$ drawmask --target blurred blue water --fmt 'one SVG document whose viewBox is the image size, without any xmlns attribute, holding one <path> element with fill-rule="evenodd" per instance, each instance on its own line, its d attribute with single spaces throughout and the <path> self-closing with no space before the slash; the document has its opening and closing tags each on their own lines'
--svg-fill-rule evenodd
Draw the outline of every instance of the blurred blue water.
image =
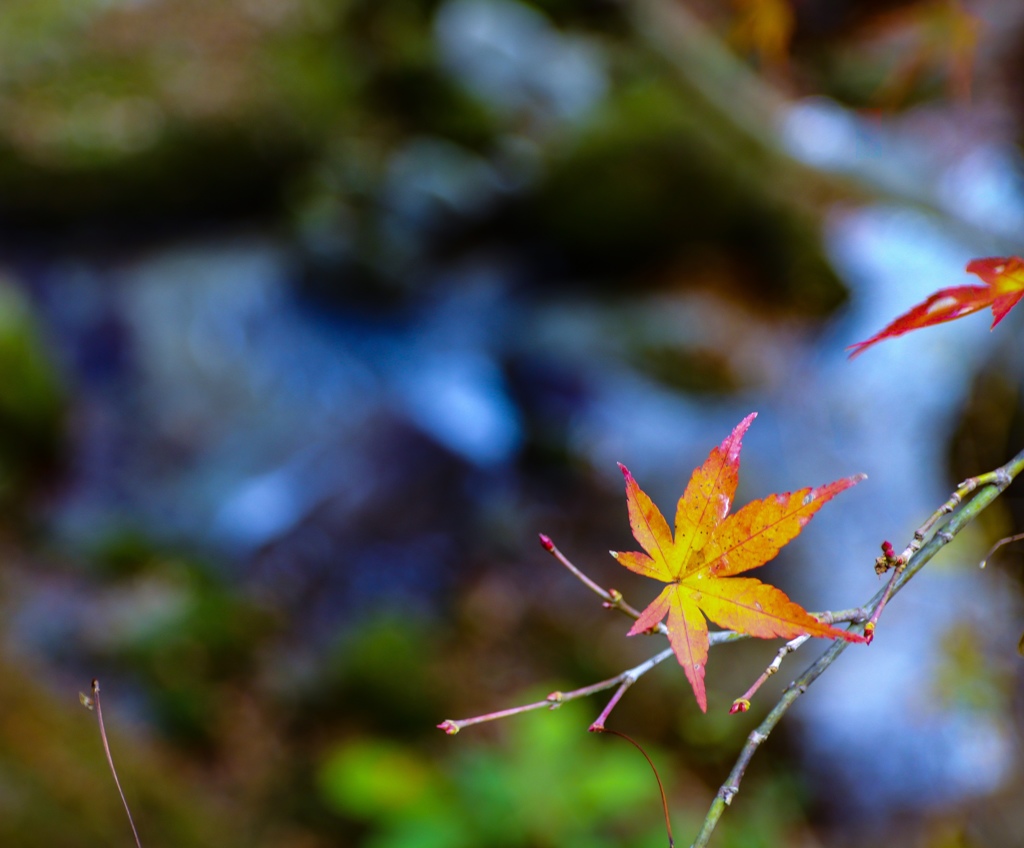
<svg viewBox="0 0 1024 848">
<path fill-rule="evenodd" d="M 916 581 L 891 607 L 870 651 L 851 651 L 816 684 L 816 697 L 800 703 L 799 714 L 809 730 L 806 747 L 811 761 L 844 787 L 844 797 L 866 817 L 881 807 L 914 807 L 924 798 L 937 809 L 964 796 L 992 792 L 1010 775 L 1017 756 L 1017 739 L 1005 712 L 950 708 L 939 704 L 935 684 L 943 635 L 958 622 L 971 622 L 977 632 L 998 633 L 993 642 L 1012 645 L 1013 602 L 1002 581 L 969 570 L 984 555 L 977 540 L 962 538 Z M 920 136 L 892 126 L 871 125 L 833 104 L 814 100 L 795 109 L 783 131 L 795 153 L 819 166 L 851 174 L 869 174 L 875 182 L 932 201 L 952 214 L 945 222 L 908 205 L 880 206 L 837 215 L 831 224 L 831 253 L 855 294 L 846 340 L 866 338 L 937 288 L 971 282 L 960 271 L 971 258 L 992 253 L 996 235 L 1016 234 L 1022 212 L 1019 153 L 987 144 L 945 161 L 936 154 L 944 145 L 923 146 Z M 910 531 L 946 498 L 954 482 L 943 473 L 949 440 L 972 379 L 999 340 L 986 332 L 987 315 L 882 343 L 850 364 L 822 358 L 817 373 L 802 381 L 798 408 L 810 414 L 790 423 L 802 449 L 813 442 L 823 423 L 842 431 L 843 457 L 869 474 L 870 499 L 821 516 L 829 541 L 827 575 L 815 572 L 830 593 L 866 561 L 882 538 L 891 538 L 900 550 L 910 539 Z M 972 240 L 955 223 L 958 219 L 988 229 L 993 239 Z M 843 762 L 839 770 L 819 765 Z M 947 142 L 957 134 L 947 126 Z"/>
<path fill-rule="evenodd" d="M 780 578 L 807 607 L 830 608 L 861 604 L 879 585 L 870 567 L 883 537 L 904 545 L 916 525 L 949 494 L 944 454 L 957 409 L 991 339 L 981 318 L 889 342 L 849 363 L 842 345 L 864 337 L 938 286 L 956 282 L 971 252 L 918 213 L 889 207 L 844 214 L 831 224 L 832 253 L 855 293 L 851 309 L 824 338 L 757 338 L 764 377 L 756 390 L 714 403 L 677 394 L 625 365 L 607 327 L 623 310 L 590 302 L 524 301 L 486 264 L 452 273 L 458 284 L 440 288 L 398 316 L 322 315 L 295 294 L 286 253 L 269 241 L 178 246 L 117 270 L 113 278 L 76 276 L 77 297 L 49 300 L 50 320 L 79 343 L 86 413 L 79 435 L 78 475 L 55 517 L 64 534 L 86 536 L 127 516 L 158 533 L 223 550 L 243 564 L 271 549 L 274 580 L 296 585 L 296 604 L 306 604 L 303 585 L 313 579 L 325 628 L 341 609 L 379 605 L 422 606 L 446 581 L 461 538 L 447 535 L 469 518 L 450 491 L 435 490 L 434 498 L 452 498 L 454 514 L 443 524 L 365 530 L 380 508 L 407 509 L 402 490 L 462 479 L 472 467 L 508 479 L 524 440 L 524 422 L 500 364 L 519 351 L 574 372 L 585 390 L 566 420 L 571 450 L 615 491 L 620 485 L 614 461 L 626 461 L 659 503 L 672 504 L 693 465 L 749 410 L 761 413 L 747 440 L 740 501 L 864 471 L 870 478 L 820 514 L 793 548 L 801 559 Z M 851 803 L 866 811 L 928 797 L 938 803 L 997 787 L 1016 757 L 1013 736 L 998 716 L 938 708 L 931 694 L 942 634 L 955 620 L 1013 621 L 996 579 L 961 570 L 929 568 L 890 609 L 871 649 L 854 648 L 818 683 L 797 710 L 813 762 L 843 762 Z M 634 305 L 635 321 L 685 336 L 722 319 L 714 301 L 654 299 Z M 98 356 L 92 343 L 111 322 L 120 328 L 122 354 Z M 455 461 L 456 476 L 409 457 L 423 451 Z M 974 562 L 982 553 L 962 539 L 946 557 Z"/>
<path fill-rule="evenodd" d="M 673 503 L 693 466 L 751 409 L 761 414 L 747 438 L 740 501 L 866 471 L 870 478 L 820 514 L 797 542 L 783 581 L 808 608 L 836 608 L 862 604 L 879 585 L 871 567 L 882 538 L 905 545 L 914 527 L 949 495 L 945 450 L 967 388 L 994 343 L 981 316 L 887 342 L 849 363 L 843 351 L 939 287 L 963 282 L 966 261 L 991 250 L 899 198 L 887 205 L 836 212 L 827 229 L 832 258 L 854 294 L 849 309 L 822 335 L 795 324 L 764 325 L 726 298 L 688 292 L 632 296 L 625 302 L 523 289 L 505 261 L 495 256 L 432 271 L 428 286 L 396 307 L 371 309 L 340 299 L 328 307 L 304 293 L 289 245 L 266 235 L 175 244 L 120 263 L 60 262 L 47 267 L 32 290 L 78 391 L 71 480 L 50 516 L 59 535 L 81 543 L 124 521 L 220 553 L 237 567 L 237 580 L 264 580 L 328 633 L 344 611 L 391 603 L 400 610 L 436 607 L 473 537 L 473 516 L 494 492 L 527 492 L 517 467 L 535 431 L 534 406 L 565 434 L 569 462 L 618 492 L 616 461 L 626 462 L 659 504 Z M 942 707 L 931 694 L 943 631 L 961 617 L 983 624 L 994 637 L 1016 640 L 998 624 L 1013 619 L 997 576 L 931 566 L 889 609 L 872 647 L 851 649 L 815 686 L 797 709 L 809 760 L 844 788 L 853 808 L 878 812 L 929 798 L 937 805 L 999 786 L 1017 757 L 1015 737 L 999 715 Z M 592 45 L 560 35 L 538 13 L 515 3 L 452 0 L 439 11 L 435 33 L 447 66 L 495 109 L 528 114 L 539 134 L 562 121 L 580 120 L 605 94 L 605 69 Z M 1014 232 L 1024 213 L 1010 170 L 1019 164 L 1011 152 L 986 146 L 952 161 L 920 154 L 920 141 L 817 100 L 799 106 L 781 132 L 795 155 L 822 168 L 867 176 L 879 185 L 955 209 L 961 219 Z M 434 139 L 415 139 L 395 153 L 383 197 L 396 253 L 413 255 L 440 205 L 470 217 L 510 187 L 488 160 Z M 715 400 L 682 394 L 644 374 L 627 356 L 629 333 L 723 350 L 752 388 Z M 526 363 L 542 380 L 568 374 L 566 391 L 545 407 L 513 383 L 511 363 Z M 971 562 L 983 553 L 964 538 L 942 560 Z M 1016 315 L 999 329 L 1012 334 Z"/>
<path fill-rule="evenodd" d="M 581 37 L 559 32 L 540 12 L 524 4 L 507 0 L 451 0 L 441 6 L 435 20 L 435 31 L 443 62 L 450 72 L 491 108 L 510 116 L 528 116 L 536 129 L 543 129 L 554 123 L 576 120 L 586 115 L 604 95 L 607 87 L 605 59 L 601 51 Z"/>
</svg>

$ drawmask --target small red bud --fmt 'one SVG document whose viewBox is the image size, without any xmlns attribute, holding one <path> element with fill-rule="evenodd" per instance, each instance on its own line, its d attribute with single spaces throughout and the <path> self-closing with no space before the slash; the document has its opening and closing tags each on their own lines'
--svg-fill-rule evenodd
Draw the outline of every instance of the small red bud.
<svg viewBox="0 0 1024 848">
<path fill-rule="evenodd" d="M 750 707 L 750 700 L 743 698 L 739 698 L 734 701 L 730 708 L 729 713 L 734 714 L 748 711 Z"/>
<path fill-rule="evenodd" d="M 884 554 L 887 558 L 893 558 L 895 555 L 894 550 L 892 544 L 888 541 L 883 541 L 881 546 Z"/>
<path fill-rule="evenodd" d="M 436 726 L 444 731 L 448 735 L 456 735 L 459 731 L 459 727 L 451 720 L 446 720 Z"/>
<path fill-rule="evenodd" d="M 875 624 L 869 621 L 865 626 L 864 637 L 865 635 L 865 644 L 871 644 L 873 640 L 875 631 Z"/>
<path fill-rule="evenodd" d="M 539 539 L 541 544 L 548 552 L 552 552 L 554 550 L 555 546 L 552 540 L 544 533 L 539 534 Z"/>
</svg>

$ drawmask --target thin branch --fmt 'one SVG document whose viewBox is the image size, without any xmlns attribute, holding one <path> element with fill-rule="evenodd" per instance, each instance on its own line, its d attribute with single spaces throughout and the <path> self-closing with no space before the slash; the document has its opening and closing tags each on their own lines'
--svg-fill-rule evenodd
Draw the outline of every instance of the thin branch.
<svg viewBox="0 0 1024 848">
<path fill-rule="evenodd" d="M 550 538 L 544 534 L 538 534 L 542 547 L 550 553 L 568 570 L 589 589 L 602 598 L 604 607 L 610 609 L 617 609 L 635 620 L 639 618 L 641 613 L 623 599 L 622 593 L 614 589 L 604 589 L 577 567 L 561 552 Z M 663 622 L 659 622 L 656 631 L 668 636 L 668 631 Z"/>
<path fill-rule="evenodd" d="M 797 650 L 811 638 L 807 633 L 789 641 L 779 650 L 774 660 L 743 695 L 735 700 L 730 709 L 730 714 L 748 711 L 753 696 L 767 680 L 771 676 L 777 673 L 785 657 Z M 862 607 L 853 609 L 830 612 L 811 613 L 823 623 L 832 624 L 842 621 L 861 623 L 869 618 L 870 613 Z"/>
<path fill-rule="evenodd" d="M 1000 539 L 991 547 L 983 559 L 979 562 L 979 568 L 985 568 L 989 559 L 994 555 L 997 550 L 1007 544 L 1024 539 L 1024 533 L 1020 533 Z"/>
<path fill-rule="evenodd" d="M 895 586 L 905 566 L 905 562 L 899 560 L 893 568 L 891 576 L 881 594 L 879 601 L 874 605 L 873 612 L 870 619 L 865 625 L 864 632 L 869 644 L 873 639 L 877 623 L 884 609 L 888 602 L 895 593 Z"/>
<path fill-rule="evenodd" d="M 546 534 L 539 534 L 539 539 L 543 548 L 547 551 L 589 589 L 603 599 L 603 607 L 618 610 L 635 620 L 639 618 L 641 613 L 624 599 L 622 593 L 615 589 L 604 589 L 569 560 Z M 870 614 L 863 608 L 853 608 L 834 612 L 827 611 L 810 614 L 827 623 L 864 621 Z M 749 634 L 724 630 L 710 633 L 710 646 L 750 638 Z M 668 630 L 663 621 L 651 632 L 657 632 L 668 637 Z"/>
<path fill-rule="evenodd" d="M 865 629 L 865 635 L 871 643 L 877 622 L 889 600 L 895 593 L 896 585 L 907 564 L 921 548 L 927 535 L 947 517 L 953 514 L 965 501 L 970 495 L 983 486 L 997 486 L 1001 492 L 1011 481 L 1013 477 L 1006 477 L 1005 467 L 963 481 L 953 493 L 950 498 L 928 517 L 924 523 L 914 532 L 912 540 L 899 556 L 895 556 L 891 546 L 888 542 L 883 543 L 884 555 L 876 560 L 876 572 L 880 574 L 885 573 L 889 568 L 893 568 L 893 573 L 880 599 L 874 606 L 873 614 Z"/>
<path fill-rule="evenodd" d="M 99 683 L 97 679 L 93 679 L 91 683 L 91 698 L 79 692 L 79 697 L 82 704 L 91 710 L 95 709 L 97 716 L 101 738 L 107 761 L 131 827 L 137 848 L 141 848 L 141 843 L 124 793 L 121 786 L 113 761 L 103 720 L 102 714 Z"/>
<path fill-rule="evenodd" d="M 960 483 L 949 499 L 934 512 L 928 518 L 915 532 L 912 541 L 899 557 L 907 564 L 921 548 L 928 533 L 944 518 L 952 514 L 970 495 L 981 487 L 996 486 L 1000 493 L 1009 485 L 1016 473 L 1009 470 L 1017 460 L 1016 456 L 1010 463 L 996 470 L 970 478 Z"/>
<path fill-rule="evenodd" d="M 937 510 L 915 533 L 913 539 L 901 556 L 904 560 L 904 568 L 864 606 L 873 612 L 885 601 L 894 596 L 947 544 L 1005 490 L 1010 483 L 1024 468 L 1024 451 L 1020 451 L 1009 463 L 994 471 L 971 479 L 961 484 L 951 498 Z M 702 826 L 691 848 L 705 848 L 724 811 L 738 792 L 745 772 L 754 755 L 792 704 L 846 649 L 850 643 L 837 639 L 817 661 L 789 685 L 777 703 L 758 727 L 751 732 L 732 770 L 713 800 Z M 925 537 L 945 516 L 951 516 L 945 526 L 925 541 Z M 851 629 L 868 627 L 864 624 L 855 623 Z M 965 497 L 976 492 L 972 499 L 965 503 Z"/>
<path fill-rule="evenodd" d="M 867 621 L 871 614 L 871 610 L 869 606 L 864 606 L 835 611 L 812 612 L 811 615 L 826 623 L 832 624 L 849 622 L 852 623 L 862 623 Z"/>
<path fill-rule="evenodd" d="M 547 696 L 544 700 L 521 706 L 460 720 L 447 720 L 436 726 L 450 735 L 454 735 L 467 726 L 500 719 L 543 708 L 554 710 L 566 702 L 591 695 L 611 688 L 625 684 L 627 689 L 637 679 L 655 666 L 673 655 L 672 649 L 668 648 L 639 665 L 612 678 L 578 689 L 567 692 L 556 691 Z M 605 717 L 619 697 L 613 697 L 612 704 L 601 714 Z"/>
<path fill-rule="evenodd" d="M 672 831 L 667 798 L 662 781 L 654 764 L 650 757 L 641 745 L 625 733 L 609 728 L 593 726 L 589 729 L 593 732 L 609 733 L 624 739 L 635 747 L 643 756 L 650 766 L 655 776 L 661 799 L 665 821 L 669 848 L 674 848 L 675 844 Z"/>
<path fill-rule="evenodd" d="M 550 553 L 578 579 L 593 592 L 598 595 L 607 603 L 615 603 L 615 596 L 600 586 L 579 569 L 559 550 L 550 537 L 545 534 L 539 534 L 539 539 L 542 547 Z"/>
<path fill-rule="evenodd" d="M 797 697 L 805 692 L 809 685 L 832 661 L 822 664 L 826 657 L 836 658 L 849 643 L 836 639 L 823 657 L 788 687 L 773 709 L 757 728 L 751 732 L 729 776 L 716 795 L 705 818 L 702 827 L 691 848 L 705 848 L 720 818 L 737 793 L 746 770 L 756 752 Z"/>
<path fill-rule="evenodd" d="M 885 566 L 893 568 L 893 575 L 887 585 L 861 607 L 815 614 L 819 619 L 833 623 L 847 620 L 855 632 L 870 632 L 884 607 L 928 561 L 997 497 L 1024 468 L 1024 450 L 1000 469 L 965 481 L 915 532 L 911 541 L 899 557 L 893 556 L 891 545 L 883 544 Z M 758 728 L 751 732 L 729 776 L 716 795 L 692 848 L 705 848 L 724 811 L 738 792 L 745 772 L 754 755 L 792 704 L 846 649 L 850 643 L 836 639 L 825 653 L 789 686 Z M 608 717 L 625 692 L 638 678 L 674 653 L 669 647 L 639 665 L 612 678 L 567 693 L 555 692 L 542 701 L 466 719 L 445 721 L 437 726 L 451 736 L 468 726 L 543 708 L 556 709 L 564 702 L 616 687 L 616 691 L 590 729 L 603 732 Z M 617 591 L 603 589 L 569 561 L 547 536 L 541 535 L 542 545 L 586 586 L 602 598 L 606 607 L 618 609 L 635 619 L 640 615 Z M 782 647 L 774 661 L 740 701 L 747 700 L 779 666 L 785 657 L 799 648 L 807 640 L 801 637 Z M 735 641 L 747 635 L 729 631 L 710 633 L 710 645 Z M 946 516 L 949 520 L 942 529 L 935 529 Z M 667 632 L 662 624 L 658 630 Z"/>
<path fill-rule="evenodd" d="M 669 647 L 639 665 L 610 678 L 570 692 L 555 691 L 541 701 L 463 719 L 442 721 L 437 727 L 452 736 L 466 727 L 541 709 L 557 709 L 563 702 L 591 695 L 618 686 L 620 687 L 590 729 L 597 730 L 602 728 L 611 711 L 628 688 L 641 676 L 674 653 Z M 604 600 L 604 607 L 618 609 L 635 620 L 641 614 L 627 603 L 616 589 L 605 590 L 572 563 L 554 544 L 548 536 L 540 534 L 541 545 L 586 586 Z M 811 614 L 820 620 L 829 623 L 864 621 L 869 614 L 864 608 L 854 608 L 832 612 L 828 611 Z M 749 634 L 732 631 L 714 631 L 709 634 L 709 647 L 750 638 Z M 667 637 L 668 631 L 663 622 L 656 630 Z"/>
<path fill-rule="evenodd" d="M 591 732 L 600 732 L 604 731 L 606 722 L 611 712 L 628 689 L 635 682 L 636 678 L 626 677 L 595 721 L 591 725 L 588 729 Z M 671 654 L 672 648 L 666 650 Z"/>
<path fill-rule="evenodd" d="M 730 714 L 747 711 L 750 706 L 750 700 L 769 677 L 777 673 L 785 657 L 789 654 L 794 652 L 812 637 L 808 634 L 804 634 L 786 643 L 778 652 L 774 660 L 743 695 L 735 700 L 730 709 Z"/>
</svg>

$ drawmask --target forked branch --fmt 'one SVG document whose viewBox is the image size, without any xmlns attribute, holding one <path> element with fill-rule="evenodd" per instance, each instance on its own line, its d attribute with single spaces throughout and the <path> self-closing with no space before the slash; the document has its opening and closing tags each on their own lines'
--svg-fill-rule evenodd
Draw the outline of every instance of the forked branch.
<svg viewBox="0 0 1024 848">
<path fill-rule="evenodd" d="M 861 607 L 812 614 L 825 623 L 850 622 L 853 632 L 871 634 L 886 605 L 929 560 L 1010 485 L 1012 481 L 1024 468 L 1024 450 L 1003 467 L 964 481 L 940 507 L 915 531 L 911 540 L 898 557 L 888 542 L 883 545 L 883 555 L 875 564 L 881 574 L 892 568 L 893 573 L 886 585 Z M 747 768 L 757 750 L 796 700 L 849 646 L 850 642 L 836 639 L 823 655 L 790 684 L 760 725 L 750 733 L 728 777 L 718 791 L 691 848 L 705 848 L 725 809 L 737 794 Z M 666 648 L 642 663 L 611 678 L 568 692 L 555 691 L 541 701 L 464 719 L 443 721 L 438 727 L 452 736 L 465 727 L 544 708 L 554 710 L 565 702 L 611 689 L 617 690 L 590 727 L 590 731 L 603 731 L 609 715 L 626 691 L 644 674 L 674 654 L 671 648 Z M 542 546 L 586 586 L 601 598 L 605 607 L 618 610 L 635 620 L 641 614 L 616 590 L 603 588 L 580 570 L 556 547 L 549 537 L 540 535 Z M 768 678 L 777 672 L 785 657 L 799 649 L 809 638 L 801 635 L 782 647 L 772 662 L 744 695 L 734 701 L 731 712 L 746 711 L 752 696 Z M 709 633 L 711 646 L 748 638 L 745 634 L 729 631 Z M 665 624 L 659 624 L 655 631 L 667 635 Z"/>
<path fill-rule="evenodd" d="M 673 649 L 667 648 L 642 663 L 611 678 L 568 692 L 554 691 L 543 700 L 502 710 L 457 720 L 447 719 L 436 726 L 449 735 L 454 735 L 466 727 L 541 709 L 556 710 L 562 703 L 595 694 L 615 687 L 619 687 L 591 727 L 592 731 L 604 730 L 606 721 L 626 690 L 651 669 L 673 655 Z M 624 599 L 621 593 L 614 589 L 605 589 L 590 578 L 564 555 L 547 536 L 540 534 L 541 545 L 586 586 L 601 598 L 606 609 L 617 609 L 633 619 L 639 618 L 640 613 Z M 868 614 L 863 608 L 811 613 L 825 623 L 856 622 L 864 621 Z M 709 634 L 709 646 L 714 646 L 749 638 L 748 634 L 732 631 L 717 631 Z M 668 630 L 664 623 L 660 623 L 653 631 L 668 636 Z M 794 645 L 787 654 L 799 646 Z M 759 682 L 750 692 L 756 691 Z M 781 663 L 781 655 L 776 661 Z"/>
<path fill-rule="evenodd" d="M 877 619 L 888 600 L 894 596 L 947 544 L 1001 494 L 1024 468 L 1024 451 L 1020 451 L 1009 463 L 994 471 L 962 482 L 949 500 L 936 510 L 915 532 L 911 541 L 897 559 L 893 577 L 865 606 L 873 615 L 866 624 L 853 624 L 854 628 L 866 629 Z M 777 703 L 757 728 L 751 732 L 732 770 L 713 800 L 700 831 L 691 848 L 705 848 L 720 818 L 737 793 L 746 770 L 755 753 L 794 702 L 848 647 L 849 643 L 837 639 L 822 656 L 789 685 Z"/>
</svg>

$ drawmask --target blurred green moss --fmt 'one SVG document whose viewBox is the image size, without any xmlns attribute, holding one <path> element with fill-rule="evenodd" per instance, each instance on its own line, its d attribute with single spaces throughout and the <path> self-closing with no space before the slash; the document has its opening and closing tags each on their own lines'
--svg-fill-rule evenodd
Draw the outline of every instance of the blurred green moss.
<svg viewBox="0 0 1024 848">
<path fill-rule="evenodd" d="M 664 839 L 656 784 L 647 764 L 634 749 L 620 741 L 587 734 L 588 714 L 581 705 L 569 704 L 555 715 L 535 714 L 508 721 L 506 742 L 496 747 L 483 747 L 469 738 L 450 739 L 444 760 L 431 759 L 381 739 L 355 739 L 341 742 L 326 757 L 319 771 L 318 784 L 326 802 L 341 814 L 376 823 L 375 831 L 365 844 L 374 848 L 452 846 L 609 846 Z M 663 779 L 670 779 L 668 768 L 663 766 Z M 536 700 L 536 692 L 521 697 Z"/>
<path fill-rule="evenodd" d="M 557 244 L 573 268 L 616 287 L 627 273 L 635 284 L 639 272 L 670 265 L 679 271 L 673 277 L 681 283 L 707 275 L 708 268 L 725 269 L 719 276 L 736 290 L 763 303 L 808 314 L 828 314 L 847 298 L 845 289 L 823 254 L 816 222 L 792 203 L 785 186 L 796 175 L 780 156 L 729 126 L 715 110 L 677 84 L 660 78 L 656 75 L 623 87 L 580 136 L 553 157 L 548 173 L 535 195 L 526 202 L 524 217 Z"/>
<path fill-rule="evenodd" d="M 322 721 L 330 721 L 341 713 L 359 720 L 364 726 L 377 732 L 386 732 L 394 738 L 419 737 L 436 723 L 442 699 L 433 676 L 437 653 L 441 650 L 440 634 L 425 621 L 414 616 L 402 617 L 383 614 L 370 616 L 353 629 L 348 629 L 327 657 L 321 672 L 302 696 L 302 710 Z"/>
<path fill-rule="evenodd" d="M 129 577 L 120 578 L 118 590 L 106 605 L 102 658 L 105 663 L 113 662 L 147 691 L 155 723 L 166 738 L 182 746 L 209 751 L 218 745 L 226 690 L 243 685 L 256 670 L 258 655 L 273 633 L 276 619 L 269 609 L 242 596 L 201 563 L 168 553 L 145 560 L 145 565 Z"/>
<path fill-rule="evenodd" d="M 10 281 L 0 277 L 0 503 L 10 516 L 21 512 L 26 505 L 26 500 L 53 476 L 64 456 L 67 397 L 63 380 L 56 367 L 35 319 L 28 298 Z"/>
<path fill-rule="evenodd" d="M 55 692 L 43 687 L 33 674 L 3 656 L 0 660 L 5 686 L 5 709 L 0 712 L 0 843 L 25 848 L 86 848 L 97 845 L 129 844 L 132 836 L 104 756 L 95 713 L 83 709 L 73 688 Z M 209 785 L 203 792 L 176 763 L 178 759 L 136 735 L 126 726 L 125 691 L 113 680 L 101 681 L 105 719 L 118 772 L 147 847 L 209 848 L 238 844 L 233 835 L 241 824 L 224 797 Z M 88 691 L 89 679 L 82 679 L 80 688 Z"/>
</svg>

